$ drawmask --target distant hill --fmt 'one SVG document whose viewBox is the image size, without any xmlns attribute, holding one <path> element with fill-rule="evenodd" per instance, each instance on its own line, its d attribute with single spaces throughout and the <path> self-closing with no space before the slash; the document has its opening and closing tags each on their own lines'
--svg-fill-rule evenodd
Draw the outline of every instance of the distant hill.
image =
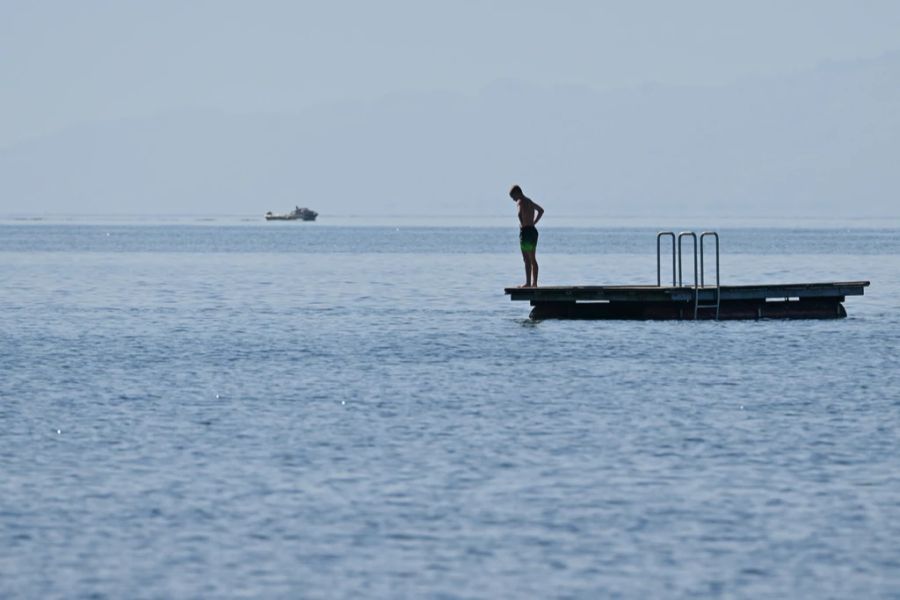
<svg viewBox="0 0 900 600">
<path fill-rule="evenodd" d="M 388 96 L 375 103 L 329 105 L 291 115 L 228 115 L 211 111 L 180 112 L 140 119 L 92 124 L 0 149 L 0 212 L 255 213 L 306 205 L 326 214 L 500 214 L 509 209 L 505 192 L 514 181 L 558 214 L 864 215 L 896 214 L 900 192 L 900 54 L 874 60 L 827 64 L 787 77 L 747 80 L 716 88 L 651 86 L 602 93 L 579 87 L 542 87 L 500 80 L 474 96 L 434 93 Z"/>
</svg>

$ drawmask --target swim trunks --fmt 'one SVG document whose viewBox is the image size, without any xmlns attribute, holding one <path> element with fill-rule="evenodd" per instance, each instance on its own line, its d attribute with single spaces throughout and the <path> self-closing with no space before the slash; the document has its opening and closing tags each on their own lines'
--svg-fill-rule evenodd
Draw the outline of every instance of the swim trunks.
<svg viewBox="0 0 900 600">
<path fill-rule="evenodd" d="M 535 250 L 538 240 L 539 235 L 537 229 L 533 226 L 521 227 L 519 236 L 521 251 L 530 252 Z"/>
</svg>

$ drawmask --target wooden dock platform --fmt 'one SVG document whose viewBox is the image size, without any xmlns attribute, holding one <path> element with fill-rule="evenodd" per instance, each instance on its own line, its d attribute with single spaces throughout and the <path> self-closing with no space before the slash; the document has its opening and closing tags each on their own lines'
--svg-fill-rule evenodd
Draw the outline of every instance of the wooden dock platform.
<svg viewBox="0 0 900 600">
<path fill-rule="evenodd" d="M 843 304 L 846 296 L 863 295 L 869 281 L 846 282 L 713 286 L 700 287 L 686 286 L 555 286 L 528 288 L 505 288 L 505 292 L 514 301 L 529 301 L 533 308 L 530 315 L 531 319 L 635 319 L 639 320 L 752 319 L 776 318 L 783 319 L 830 319 L 847 317 Z"/>
</svg>

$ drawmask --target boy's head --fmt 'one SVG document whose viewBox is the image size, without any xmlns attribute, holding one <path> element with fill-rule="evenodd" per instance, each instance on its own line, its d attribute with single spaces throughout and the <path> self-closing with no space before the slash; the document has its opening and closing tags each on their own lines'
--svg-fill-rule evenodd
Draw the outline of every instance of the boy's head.
<svg viewBox="0 0 900 600">
<path fill-rule="evenodd" d="M 512 199 L 517 201 L 517 200 L 521 199 L 524 195 L 519 185 L 515 185 L 510 189 L 509 194 Z"/>
</svg>

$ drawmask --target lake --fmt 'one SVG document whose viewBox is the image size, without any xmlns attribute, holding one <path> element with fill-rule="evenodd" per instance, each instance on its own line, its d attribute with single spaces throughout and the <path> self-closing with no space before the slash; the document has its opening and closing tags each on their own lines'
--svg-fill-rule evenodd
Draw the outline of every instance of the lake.
<svg viewBox="0 0 900 600">
<path fill-rule="evenodd" d="M 5 219 L 0 231 L 0 596 L 30 598 L 360 597 L 511 598 L 681 597 L 896 598 L 900 588 L 900 228 L 778 225 L 772 222 L 722 228 L 722 284 L 871 279 L 865 296 L 847 299 L 848 319 L 818 321 L 667 322 L 529 321 L 527 303 L 511 303 L 501 290 L 524 279 L 515 228 L 498 224 L 338 223 L 27 221 Z M 655 283 L 655 226 L 576 224 L 542 228 L 538 254 L 543 285 Z"/>
</svg>

